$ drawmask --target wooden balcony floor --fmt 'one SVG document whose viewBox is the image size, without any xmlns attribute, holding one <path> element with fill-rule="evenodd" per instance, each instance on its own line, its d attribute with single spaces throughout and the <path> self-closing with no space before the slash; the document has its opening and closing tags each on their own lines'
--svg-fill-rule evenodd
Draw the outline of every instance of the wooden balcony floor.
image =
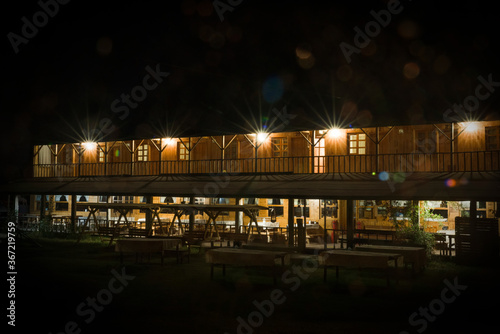
<svg viewBox="0 0 500 334">
<path fill-rule="evenodd" d="M 306 174 L 239 175 L 235 174 L 200 175 L 142 176 L 88 177 L 70 178 L 34 178 L 15 181 L 0 187 L 0 192 L 14 194 L 25 194 L 132 195 L 174 196 L 217 197 L 274 197 L 356 199 L 364 198 L 375 199 L 456 200 L 500 200 L 500 172 L 424 173 L 408 173 L 399 175 L 399 179 L 395 180 L 395 175 L 390 175 L 389 181 L 381 181 L 378 176 L 366 173 Z M 455 180 L 456 185 L 451 187 L 446 183 L 450 179 Z"/>
</svg>

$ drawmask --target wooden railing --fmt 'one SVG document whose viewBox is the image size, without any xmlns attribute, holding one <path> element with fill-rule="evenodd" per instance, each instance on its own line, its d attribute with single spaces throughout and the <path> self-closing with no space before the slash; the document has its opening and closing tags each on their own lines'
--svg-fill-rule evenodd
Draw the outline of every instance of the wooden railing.
<svg viewBox="0 0 500 334">
<path fill-rule="evenodd" d="M 435 153 L 380 154 L 376 155 L 343 155 L 312 157 L 298 157 L 254 158 L 225 160 L 218 159 L 208 160 L 181 160 L 134 162 L 85 163 L 75 164 L 34 164 L 34 177 L 65 177 L 125 175 L 146 176 L 168 174 L 213 174 L 226 172 L 231 173 L 292 173 L 296 174 L 309 173 L 352 173 L 393 172 L 458 172 L 481 171 L 500 171 L 500 151 L 476 151 L 474 152 Z"/>
</svg>

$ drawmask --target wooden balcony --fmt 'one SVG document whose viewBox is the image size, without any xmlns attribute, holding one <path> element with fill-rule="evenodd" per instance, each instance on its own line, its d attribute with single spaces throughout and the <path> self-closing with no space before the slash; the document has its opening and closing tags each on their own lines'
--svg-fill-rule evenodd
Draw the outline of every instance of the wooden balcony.
<svg viewBox="0 0 500 334">
<path fill-rule="evenodd" d="M 500 151 L 475 151 L 473 152 L 435 153 L 381 154 L 377 155 L 341 155 L 309 157 L 254 158 L 226 160 L 217 159 L 209 160 L 174 160 L 160 161 L 85 163 L 67 164 L 34 164 L 34 177 L 77 177 L 100 176 L 147 176 L 177 174 L 214 174 L 226 172 L 231 173 L 251 174 L 262 173 L 318 174 L 335 173 L 353 173 L 404 172 L 408 173 L 421 172 L 467 172 L 500 171 Z"/>
</svg>

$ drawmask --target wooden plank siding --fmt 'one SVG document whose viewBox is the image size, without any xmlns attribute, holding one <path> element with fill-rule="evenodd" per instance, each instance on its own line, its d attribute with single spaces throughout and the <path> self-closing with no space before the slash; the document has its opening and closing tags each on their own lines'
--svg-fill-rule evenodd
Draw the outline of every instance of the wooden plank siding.
<svg viewBox="0 0 500 334">
<path fill-rule="evenodd" d="M 385 127 L 376 128 L 341 130 L 339 136 L 323 135 L 318 131 L 273 133 L 262 143 L 255 143 L 255 135 L 235 135 L 173 139 L 169 140 L 149 139 L 96 143 L 92 145 L 68 143 L 36 146 L 33 151 L 34 177 L 121 175 L 151 175 L 191 173 L 204 174 L 226 172 L 239 173 L 366 173 L 386 171 L 391 172 L 495 171 L 499 169 L 500 150 L 486 150 L 485 139 L 485 127 L 500 126 L 500 121 L 480 122 L 473 133 L 457 125 L 452 135 L 450 124 Z M 318 144 L 321 138 L 324 150 L 313 150 L 311 143 Z M 350 146 L 352 140 L 358 140 L 356 149 Z M 256 160 L 254 144 L 258 146 Z M 324 151 L 324 155 L 317 154 Z"/>
</svg>

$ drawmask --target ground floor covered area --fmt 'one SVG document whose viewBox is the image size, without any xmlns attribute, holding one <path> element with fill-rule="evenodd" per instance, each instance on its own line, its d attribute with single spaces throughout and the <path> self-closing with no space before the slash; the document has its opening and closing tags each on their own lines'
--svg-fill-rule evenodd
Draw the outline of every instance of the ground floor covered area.
<svg viewBox="0 0 500 334">
<path fill-rule="evenodd" d="M 416 333 L 449 333 L 492 332 L 498 328 L 496 317 L 497 310 L 489 305 L 500 297 L 496 288 L 500 275 L 498 263 L 487 267 L 462 266 L 446 260 L 433 260 L 419 276 L 403 275 L 397 285 L 387 286 L 383 277 L 357 270 L 343 270 L 338 280 L 333 277 L 324 282 L 322 271 L 311 262 L 299 261 L 283 270 L 275 286 L 268 276 L 255 269 L 235 268 L 228 270 L 225 277 L 218 270 L 210 281 L 210 266 L 205 262 L 204 253 L 192 256 L 190 262 L 179 265 L 171 258 L 162 265 L 157 257 L 147 264 L 127 261 L 121 266 L 118 255 L 100 242 L 74 244 L 74 240 L 39 239 L 42 248 L 23 240 L 18 240 L 16 295 L 16 327 L 21 330 L 36 327 L 38 332 L 65 333 L 65 327 L 95 333 L 111 330 L 124 333 L 168 331 L 190 333 Z"/>
</svg>

